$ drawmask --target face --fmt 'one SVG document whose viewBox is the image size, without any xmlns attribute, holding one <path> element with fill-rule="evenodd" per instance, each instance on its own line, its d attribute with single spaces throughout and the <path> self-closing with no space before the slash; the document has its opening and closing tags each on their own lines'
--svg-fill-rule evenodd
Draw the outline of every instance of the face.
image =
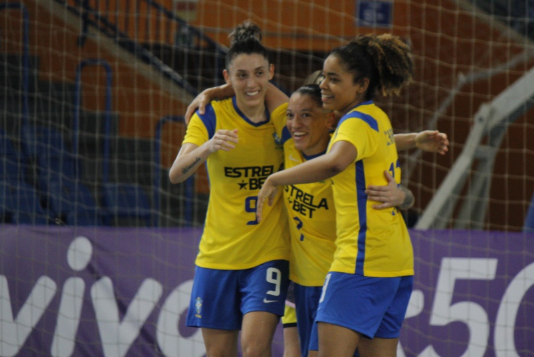
<svg viewBox="0 0 534 357">
<path fill-rule="evenodd" d="M 226 82 L 231 84 L 236 94 L 238 104 L 247 107 L 252 107 L 264 104 L 265 95 L 269 81 L 273 77 L 274 71 L 274 66 L 269 64 L 267 60 L 261 55 L 257 54 L 240 54 L 233 59 L 228 68 L 223 71 Z"/>
<path fill-rule="evenodd" d="M 340 58 L 334 55 L 329 55 L 325 61 L 323 67 L 323 73 L 325 77 L 321 84 L 323 108 L 328 110 L 337 111 L 343 115 L 356 105 L 362 102 L 369 82 L 367 78 L 357 83 L 354 83 L 354 74 L 346 70 L 344 63 Z"/>
<path fill-rule="evenodd" d="M 334 118 L 333 113 L 326 111 L 307 95 L 303 95 L 299 93 L 294 93 L 290 98 L 287 111 L 287 120 L 286 125 L 294 140 L 295 147 L 306 155 L 310 156 L 319 154 L 325 151 L 330 139 L 329 128 L 333 126 Z"/>
</svg>

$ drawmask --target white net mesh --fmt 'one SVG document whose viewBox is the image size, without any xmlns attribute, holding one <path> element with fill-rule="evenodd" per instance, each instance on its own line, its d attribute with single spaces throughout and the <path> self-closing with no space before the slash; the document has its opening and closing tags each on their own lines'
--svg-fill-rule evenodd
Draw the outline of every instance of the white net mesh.
<svg viewBox="0 0 534 357">
<path fill-rule="evenodd" d="M 178 150 L 184 130 L 179 118 L 194 95 L 203 89 L 221 83 L 225 48 L 231 28 L 246 19 L 252 19 L 263 29 L 264 43 L 272 49 L 272 60 L 276 67 L 276 83 L 288 93 L 297 88 L 308 74 L 320 68 L 328 50 L 343 43 L 358 33 L 391 32 L 405 38 L 412 46 L 416 64 L 415 82 L 399 98 L 377 100 L 389 115 L 398 133 L 436 128 L 448 134 L 451 141 L 450 153 L 443 157 L 410 152 L 402 154 L 405 180 L 417 198 L 416 207 L 410 212 L 410 222 L 416 221 L 465 147 L 467 136 L 481 105 L 492 100 L 532 67 L 531 20 L 527 11 L 522 17 L 512 17 L 512 13 L 489 14 L 467 2 L 357 1 L 353 2 L 251 1 L 190 1 L 150 2 L 27 2 L 24 11 L 9 7 L 2 12 L 2 42 L 4 90 L 2 131 L 12 139 L 28 165 L 21 174 L 24 181 L 42 192 L 49 189 L 46 181 L 69 180 L 76 173 L 83 190 L 87 187 L 94 197 L 96 206 L 111 204 L 102 197 L 106 183 L 133 183 L 138 196 L 145 190 L 149 206 L 144 208 L 141 196 L 133 203 L 145 217 L 122 217 L 104 217 L 105 224 L 143 225 L 149 214 L 153 224 L 167 225 L 201 224 L 208 187 L 203 170 L 196 175 L 193 191 L 186 194 L 185 187 L 169 187 L 166 172 Z M 532 145 L 527 139 L 533 134 L 526 112 L 507 127 L 492 170 L 482 173 L 490 176 L 485 217 L 474 228 L 521 231 L 534 186 L 532 178 Z M 71 173 L 43 175 L 37 154 L 53 157 L 50 146 L 56 145 L 48 131 L 60 134 L 66 155 L 79 155 L 71 162 L 57 163 L 63 169 L 72 164 Z M 443 226 L 457 227 L 459 207 L 476 198 L 465 191 L 454 195 L 458 201 Z M 59 213 L 44 200 L 43 207 L 53 221 Z M 479 173 L 474 159 L 468 182 Z M 195 27 L 184 26 L 179 14 Z M 486 11 L 497 12 L 497 4 Z M 462 222 L 463 227 L 471 227 L 470 222 Z M 25 48 L 28 55 L 25 68 Z"/>
<path fill-rule="evenodd" d="M 418 269 L 430 271 L 431 278 L 417 282 L 415 298 L 425 305 L 412 306 L 409 312 L 426 319 L 423 326 L 408 323 L 409 342 L 401 339 L 406 355 L 462 355 L 457 351 L 467 344 L 471 355 L 532 356 L 532 327 L 526 317 L 532 310 L 532 249 L 519 249 L 520 236 L 512 235 L 525 229 L 534 189 L 534 85 L 534 81 L 519 85 L 534 67 L 533 1 L 403 0 L 399 1 L 259 0 L 62 1 L 28 0 L 0 2 L 0 214 L 2 227 L 0 281 L 0 355 L 16 355 L 19 344 L 29 343 L 28 352 L 35 354 L 40 338 L 31 329 L 38 329 L 48 353 L 64 341 L 67 349 L 49 353 L 57 357 L 77 345 L 76 354 L 101 345 L 105 338 L 90 340 L 71 334 L 61 341 L 58 332 L 21 308 L 34 305 L 57 318 L 60 292 L 50 281 L 65 282 L 64 271 L 73 274 L 83 270 L 88 298 L 89 282 L 95 280 L 95 293 L 108 291 L 109 281 L 100 279 L 100 265 L 93 270 L 62 261 L 76 231 L 88 235 L 96 251 L 108 258 L 103 271 L 116 283 L 130 279 L 140 286 L 115 294 L 120 307 L 152 305 L 164 312 L 174 302 L 186 310 L 197 240 L 159 227 L 194 227 L 201 230 L 209 192 L 208 178 L 203 167 L 186 184 L 170 185 L 167 172 L 179 150 L 185 130 L 182 117 L 188 104 L 201 89 L 221 84 L 228 34 L 239 23 L 250 18 L 262 28 L 266 45 L 272 50 L 276 84 L 288 93 L 298 88 L 309 74 L 320 68 L 330 49 L 345 43 L 357 34 L 389 32 L 402 37 L 412 46 L 416 67 L 415 82 L 397 98 L 378 98 L 377 102 L 389 115 L 397 133 L 436 129 L 449 134 L 450 152 L 443 156 L 413 151 L 401 154 L 404 182 L 413 192 L 417 201 L 406 217 L 410 227 L 428 217 L 427 228 L 467 228 L 458 238 L 454 233 L 413 233 L 424 248 L 416 247 Z M 178 348 L 185 355 L 204 355 L 199 335 L 186 331 L 179 313 L 167 322 L 151 317 L 145 354 L 172 355 Z M 136 323 L 138 317 L 121 310 L 120 316 L 113 316 L 118 338 L 104 348 L 104 355 L 127 355 L 127 348 L 135 340 L 120 323 L 125 314 Z M 26 224 L 47 228 L 35 245 L 50 253 L 41 257 L 32 250 L 30 261 L 15 253 L 31 233 Z M 123 234 L 134 243 L 122 254 L 122 247 L 111 239 L 97 243 L 100 235 L 123 239 L 108 226 L 124 228 Z M 468 141 L 478 119 L 487 120 L 493 130 L 482 130 L 479 142 Z M 101 322 L 83 308 L 82 320 L 95 329 Z M 480 322 L 492 327 L 490 332 L 467 338 Z M 178 331 L 150 334 L 150 328 L 179 325 Z M 437 197 L 444 203 L 428 216 L 423 215 Z M 453 309 L 453 290 L 461 293 L 454 298 L 472 301 Z M 444 181 L 460 170 L 457 180 L 440 190 Z M 80 283 L 70 281 L 61 292 L 66 295 Z M 459 245 L 470 259 L 453 257 Z M 145 233 L 152 239 L 150 249 L 142 249 Z M 473 153 L 460 168 L 462 154 L 472 149 Z M 50 233 L 57 224 L 73 230 Z M 481 238 L 507 247 L 479 244 Z M 516 325 L 516 346 L 509 343 Z M 53 278 L 35 278 L 41 270 Z M 509 286 L 520 289 L 517 296 L 505 288 Z M 53 299 L 45 296 L 47 291 L 58 291 Z M 135 292 L 152 292 L 150 299 Z M 9 335 L 22 326 L 22 335 Z M 502 253 L 496 267 L 492 257 Z M 440 316 L 442 307 L 453 315 Z M 509 100 L 497 101 L 504 92 Z M 466 326 L 455 330 L 458 320 Z M 511 107 L 514 112 L 498 116 Z M 462 315 L 466 305 L 470 318 Z M 147 278 L 155 275 L 161 284 Z M 534 209 L 530 224 L 534 228 Z"/>
</svg>

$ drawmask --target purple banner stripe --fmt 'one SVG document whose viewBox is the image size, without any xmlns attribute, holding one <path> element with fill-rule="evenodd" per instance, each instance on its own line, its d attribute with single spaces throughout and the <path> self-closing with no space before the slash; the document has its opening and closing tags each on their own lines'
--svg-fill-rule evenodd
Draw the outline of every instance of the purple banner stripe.
<svg viewBox="0 0 534 357">
<path fill-rule="evenodd" d="M 4 225 L 0 230 L 0 356 L 32 355 L 51 356 L 205 356 L 201 333 L 184 325 L 194 270 L 194 261 L 202 229 L 81 228 L 14 226 Z M 398 356 L 534 356 L 534 287 L 534 234 L 450 230 L 446 231 L 411 231 L 416 259 L 416 272 L 414 290 L 401 336 Z M 273 356 L 283 356 L 282 331 L 279 327 L 274 341 Z"/>
</svg>

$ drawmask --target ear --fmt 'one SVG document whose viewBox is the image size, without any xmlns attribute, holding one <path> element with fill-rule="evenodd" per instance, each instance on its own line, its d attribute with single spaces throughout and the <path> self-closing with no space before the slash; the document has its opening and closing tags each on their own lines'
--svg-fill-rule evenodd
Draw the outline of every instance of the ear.
<svg viewBox="0 0 534 357">
<path fill-rule="evenodd" d="M 273 78 L 274 74 L 275 67 L 274 64 L 271 63 L 269 67 L 269 80 L 271 80 Z"/>
<path fill-rule="evenodd" d="M 228 71 L 226 70 L 228 69 L 224 69 L 223 72 L 223 76 L 227 84 L 230 84 L 230 76 Z"/>
<path fill-rule="evenodd" d="M 337 125 L 339 119 L 335 113 L 336 112 L 329 112 L 328 114 L 327 112 L 326 127 L 329 129 L 335 129 Z"/>
<path fill-rule="evenodd" d="M 360 88 L 358 89 L 358 93 L 361 94 L 366 92 L 369 86 L 370 81 L 369 78 L 363 78 L 360 82 Z"/>
</svg>

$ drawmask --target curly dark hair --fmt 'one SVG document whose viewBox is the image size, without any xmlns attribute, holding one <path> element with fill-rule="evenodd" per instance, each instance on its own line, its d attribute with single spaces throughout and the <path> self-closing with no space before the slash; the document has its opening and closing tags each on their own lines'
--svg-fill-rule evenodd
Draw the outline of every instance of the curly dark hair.
<svg viewBox="0 0 534 357">
<path fill-rule="evenodd" d="M 372 34 L 370 35 L 361 35 L 352 40 L 349 44 L 333 49 L 330 54 L 341 59 L 348 71 L 354 73 L 354 84 L 365 78 L 369 78 L 369 86 L 365 96 L 365 100 L 371 100 L 379 90 L 385 96 L 394 94 L 398 95 L 403 87 L 413 80 L 414 66 L 410 47 L 398 37 L 390 34 L 386 34 L 378 35 Z"/>
</svg>

